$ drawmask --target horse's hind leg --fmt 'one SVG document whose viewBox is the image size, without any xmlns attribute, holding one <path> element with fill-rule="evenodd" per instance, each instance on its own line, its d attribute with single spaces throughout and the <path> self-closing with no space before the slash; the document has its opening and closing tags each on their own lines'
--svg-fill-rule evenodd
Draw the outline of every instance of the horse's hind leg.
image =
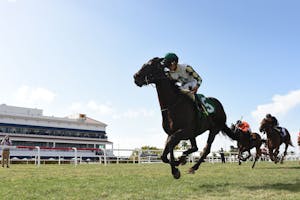
<svg viewBox="0 0 300 200">
<path fill-rule="evenodd" d="M 256 147 L 256 154 L 255 159 L 252 166 L 252 170 L 254 168 L 257 161 L 261 156 L 261 153 L 260 146 L 258 147 Z"/>
<path fill-rule="evenodd" d="M 216 131 L 210 131 L 207 141 L 207 143 L 203 150 L 203 154 L 202 155 L 198 161 L 193 167 L 189 169 L 189 173 L 193 174 L 199 167 L 202 162 L 204 162 L 204 160 L 210 152 L 211 146 L 215 138 L 215 135 L 219 132 L 215 130 Z"/>
<path fill-rule="evenodd" d="M 191 148 L 186 151 L 184 151 L 182 155 L 179 159 L 178 164 L 182 164 L 182 165 L 186 164 L 186 157 L 190 154 L 199 150 L 198 149 L 196 142 L 196 140 L 197 139 L 193 138 L 191 139 L 190 140 L 191 144 Z"/>
</svg>

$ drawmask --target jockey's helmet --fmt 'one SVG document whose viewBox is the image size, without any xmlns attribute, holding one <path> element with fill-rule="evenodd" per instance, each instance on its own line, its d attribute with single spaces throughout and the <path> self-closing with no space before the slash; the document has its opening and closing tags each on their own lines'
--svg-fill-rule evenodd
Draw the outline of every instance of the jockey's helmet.
<svg viewBox="0 0 300 200">
<path fill-rule="evenodd" d="M 267 114 L 266 117 L 267 118 L 271 118 L 273 116 L 271 114 Z"/>
<path fill-rule="evenodd" d="M 169 66 L 172 62 L 176 61 L 174 62 L 178 63 L 178 56 L 174 53 L 167 53 L 164 58 L 163 61 L 164 65 Z"/>
<path fill-rule="evenodd" d="M 241 120 L 237 120 L 236 124 L 239 125 L 243 122 Z"/>
</svg>

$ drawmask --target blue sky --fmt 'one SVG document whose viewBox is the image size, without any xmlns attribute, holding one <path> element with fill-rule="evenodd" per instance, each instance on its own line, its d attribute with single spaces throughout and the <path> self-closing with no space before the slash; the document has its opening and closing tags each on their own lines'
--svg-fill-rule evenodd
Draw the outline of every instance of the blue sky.
<svg viewBox="0 0 300 200">
<path fill-rule="evenodd" d="M 297 134 L 300 129 L 299 117 L 300 113 L 300 52 L 299 1 L 254 0 L 248 1 L 229 0 L 197 1 L 174 1 L 106 0 L 73 1 L 47 0 L 0 0 L 0 67 L 1 71 L 0 88 L 1 95 L 0 102 L 10 105 L 41 108 L 45 115 L 62 117 L 79 112 L 108 124 L 107 131 L 109 139 L 119 148 L 134 148 L 146 145 L 163 147 L 166 137 L 161 127 L 161 119 L 159 106 L 155 89 L 151 86 L 140 88 L 133 83 L 133 74 L 139 70 L 143 63 L 156 56 L 162 57 L 168 52 L 176 52 L 180 58 L 179 62 L 191 65 L 203 79 L 199 92 L 207 96 L 214 96 L 223 103 L 228 119 L 228 125 L 242 117 L 249 122 L 254 131 L 258 131 L 259 122 L 266 113 L 271 113 L 278 117 L 280 124 L 290 131 L 295 147 Z M 222 147 L 226 149 L 235 144 L 220 133 L 212 147 L 215 151 Z M 197 138 L 199 148 L 203 149 L 207 136 L 207 132 Z M 297 147 L 288 150 L 298 151 Z"/>
</svg>

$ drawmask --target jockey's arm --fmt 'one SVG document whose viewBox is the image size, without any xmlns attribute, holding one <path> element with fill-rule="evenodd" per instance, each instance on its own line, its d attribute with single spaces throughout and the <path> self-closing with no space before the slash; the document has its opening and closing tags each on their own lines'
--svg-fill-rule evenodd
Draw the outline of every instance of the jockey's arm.
<svg viewBox="0 0 300 200">
<path fill-rule="evenodd" d="M 202 82 L 202 79 L 197 72 L 196 73 L 192 67 L 188 65 L 186 68 L 186 72 L 191 76 L 192 76 L 193 79 L 197 81 L 197 83 L 195 87 L 193 88 L 192 88 L 191 92 L 195 94 L 200 86 Z"/>
<path fill-rule="evenodd" d="M 191 93 L 196 94 L 199 87 L 198 83 L 191 91 Z"/>
</svg>

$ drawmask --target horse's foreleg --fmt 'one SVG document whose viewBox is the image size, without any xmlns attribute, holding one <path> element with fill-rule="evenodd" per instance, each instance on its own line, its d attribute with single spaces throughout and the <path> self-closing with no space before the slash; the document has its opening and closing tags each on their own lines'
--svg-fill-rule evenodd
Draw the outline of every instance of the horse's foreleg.
<svg viewBox="0 0 300 200">
<path fill-rule="evenodd" d="M 276 163 L 276 158 L 275 160 L 274 151 L 273 153 L 274 149 L 273 148 L 269 148 L 269 155 L 270 159 Z"/>
<path fill-rule="evenodd" d="M 168 136 L 165 147 L 161 156 L 161 160 L 165 163 L 169 163 L 169 158 L 168 160 L 167 156 L 170 151 L 169 150 L 169 145 L 168 147 L 169 144 L 170 136 Z"/>
<path fill-rule="evenodd" d="M 285 150 L 282 157 L 280 161 L 281 164 L 283 164 L 283 161 L 285 157 L 287 154 L 287 149 L 289 144 L 287 143 L 285 143 Z"/>
<path fill-rule="evenodd" d="M 174 134 L 170 136 L 168 143 L 169 150 L 170 154 L 170 162 L 172 174 L 175 179 L 179 179 L 180 177 L 180 171 L 176 168 L 176 164 L 174 154 L 174 150 L 175 146 L 179 143 L 181 139 L 180 140 L 180 135 L 182 135 L 183 130 L 178 130 L 178 131 L 174 133 Z"/>
<path fill-rule="evenodd" d="M 196 140 L 197 139 L 193 138 L 191 139 L 190 140 L 191 144 L 191 148 L 186 151 L 184 151 L 182 155 L 179 159 L 179 164 L 183 164 L 182 165 L 186 164 L 186 157 L 190 154 L 199 150 L 198 149 L 196 142 Z"/>
<path fill-rule="evenodd" d="M 198 161 L 193 167 L 189 169 L 189 173 L 194 173 L 199 167 L 202 162 L 204 162 L 204 160 L 210 152 L 211 146 L 215 138 L 215 134 L 216 135 L 218 131 L 213 131 L 215 132 L 210 131 L 209 136 L 207 140 L 207 143 L 203 150 L 203 154 L 202 155 Z"/>
<path fill-rule="evenodd" d="M 278 155 L 279 153 L 279 148 L 281 146 L 276 147 L 278 148 L 275 148 L 274 154 L 272 155 L 274 155 L 275 163 L 276 165 L 279 161 Z"/>
<path fill-rule="evenodd" d="M 248 156 L 246 158 L 245 157 L 243 161 L 245 161 L 251 157 L 250 149 L 246 150 L 248 151 Z"/>
<path fill-rule="evenodd" d="M 241 147 L 240 149 L 239 147 L 238 156 L 238 161 L 239 165 L 241 165 L 242 153 Z"/>
</svg>

